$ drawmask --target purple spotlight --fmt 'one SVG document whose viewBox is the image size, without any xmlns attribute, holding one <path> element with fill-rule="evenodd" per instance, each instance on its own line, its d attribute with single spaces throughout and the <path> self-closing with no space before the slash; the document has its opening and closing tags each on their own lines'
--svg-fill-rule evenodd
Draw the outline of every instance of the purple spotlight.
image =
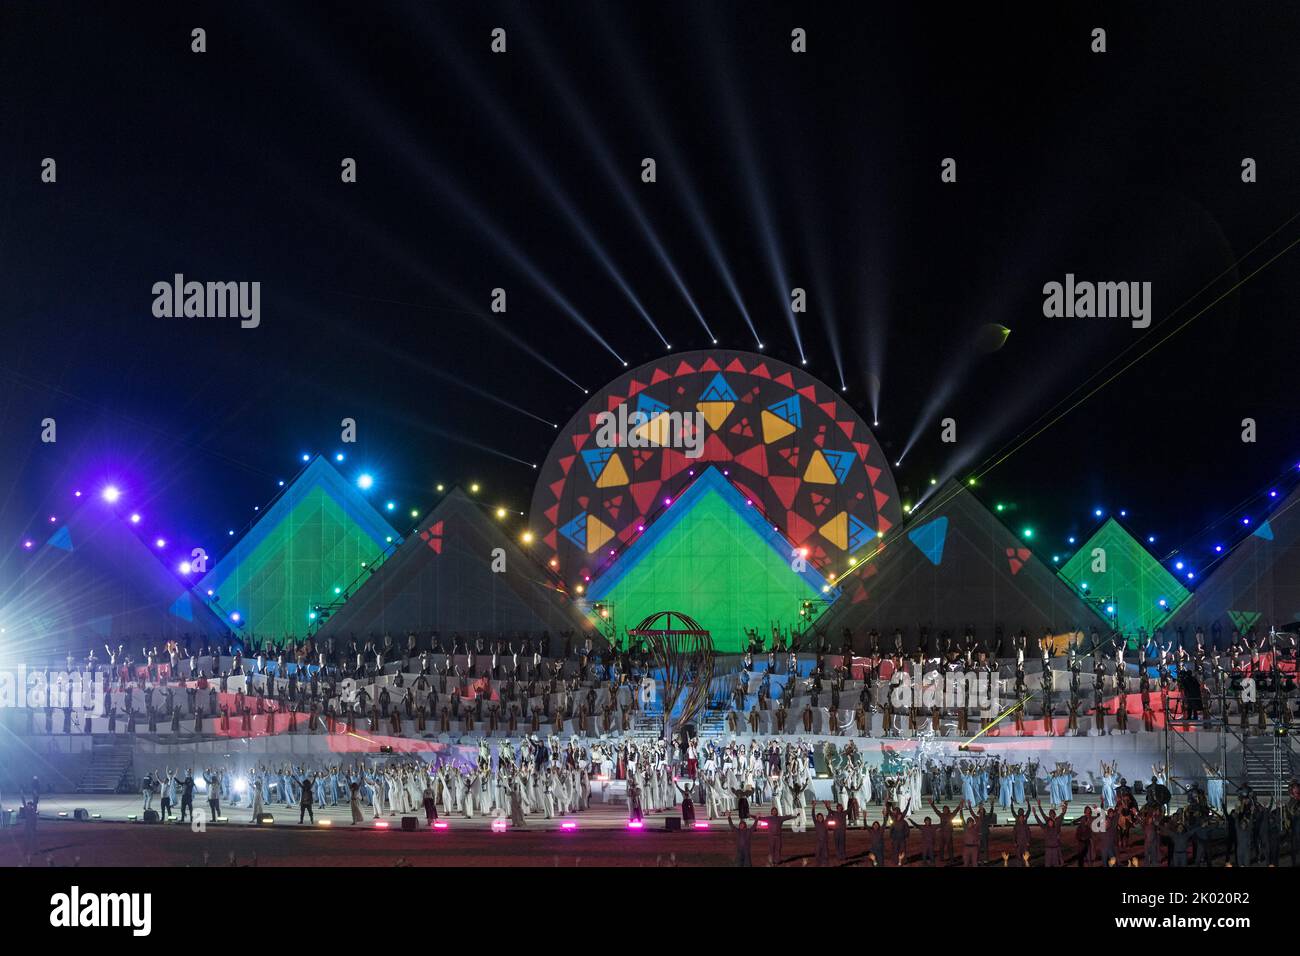
<svg viewBox="0 0 1300 956">
<path fill-rule="evenodd" d="M 191 563 L 187 561 L 181 563 L 178 568 L 181 574 L 186 575 L 191 574 L 192 568 Z"/>
<path fill-rule="evenodd" d="M 56 516 L 52 514 L 49 518 L 50 523 L 55 523 L 56 521 Z"/>
<path fill-rule="evenodd" d="M 74 497 L 78 498 L 82 497 L 82 492 L 79 490 L 75 490 L 74 493 Z"/>
<path fill-rule="evenodd" d="M 133 513 L 130 517 L 131 523 L 135 524 L 139 524 L 141 520 L 141 516 L 137 513 Z"/>
<path fill-rule="evenodd" d="M 28 539 L 24 541 L 23 548 L 31 550 L 34 546 L 34 540 Z"/>
<path fill-rule="evenodd" d="M 1250 525 L 1250 519 L 1247 515 L 1241 519 L 1242 525 Z"/>
<path fill-rule="evenodd" d="M 672 498 L 665 498 L 664 501 L 664 505 L 666 506 L 670 506 L 672 502 Z"/>
<path fill-rule="evenodd" d="M 167 543 L 164 538 L 158 537 L 155 542 L 155 546 L 160 549 L 165 548 Z"/>
<path fill-rule="evenodd" d="M 101 492 L 101 496 L 104 501 L 111 504 L 116 503 L 119 499 L 121 495 L 120 489 L 114 485 L 107 485 Z"/>
<path fill-rule="evenodd" d="M 233 622 L 239 622 L 242 618 L 241 614 L 236 611 L 231 613 L 230 617 Z"/>
</svg>

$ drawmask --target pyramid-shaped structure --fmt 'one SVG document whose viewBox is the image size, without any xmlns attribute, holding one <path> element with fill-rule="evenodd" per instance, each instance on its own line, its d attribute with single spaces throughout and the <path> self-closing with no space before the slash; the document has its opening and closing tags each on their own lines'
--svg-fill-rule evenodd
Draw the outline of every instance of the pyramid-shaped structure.
<svg viewBox="0 0 1300 956">
<path fill-rule="evenodd" d="M 1066 584 L 959 482 L 950 481 L 914 512 L 901 530 L 877 545 L 868 545 L 857 557 L 860 564 L 839 581 L 843 594 L 818 625 L 836 643 L 846 628 L 858 639 L 873 628 L 885 636 L 902 629 L 910 646 L 915 643 L 921 626 L 936 636 L 946 631 L 958 637 L 969 625 L 982 640 L 990 641 L 997 626 L 1009 637 L 1023 629 L 1035 640 L 1048 628 L 1056 635 L 1092 626 L 1092 614 Z"/>
<path fill-rule="evenodd" d="M 725 653 L 744 649 L 746 628 L 768 636 L 774 623 L 784 630 L 800 628 L 803 602 L 812 600 L 818 609 L 835 593 L 823 591 L 828 582 L 794 548 L 715 468 L 709 466 L 588 588 L 590 603 L 602 603 L 612 615 L 619 634 L 660 610 L 680 611 L 696 619 L 711 635 L 715 648 Z"/>
<path fill-rule="evenodd" d="M 1226 644 L 1234 630 L 1245 633 L 1253 628 L 1261 635 L 1270 628 L 1300 621 L 1300 492 L 1299 488 L 1292 492 L 1208 574 L 1173 617 L 1173 625 L 1185 627 L 1190 635 L 1198 625 L 1210 634 L 1217 623 Z"/>
<path fill-rule="evenodd" d="M 351 483 L 342 477 L 327 460 L 318 456 L 297 476 L 226 555 L 221 558 L 198 585 L 216 611 L 246 637 L 254 635 L 279 643 L 291 635 L 304 636 L 312 625 L 313 607 L 333 600 L 336 588 L 344 589 L 401 543 L 401 538 Z"/>
<path fill-rule="evenodd" d="M 0 596 L 0 623 L 5 629 L 5 642 L 13 648 L 81 652 L 96 647 L 102 657 L 102 644 L 129 643 L 135 647 L 190 635 L 197 645 L 229 634 L 223 624 L 206 606 L 197 593 L 161 562 L 156 554 L 110 506 L 96 499 L 85 501 L 41 547 L 13 586 Z"/>
<path fill-rule="evenodd" d="M 553 578 L 482 511 L 481 507 L 456 487 L 420 521 L 415 532 L 340 606 L 333 609 L 319 632 L 320 637 L 375 636 L 391 634 L 396 640 L 410 633 L 508 634 L 591 630 L 582 615 Z"/>
<path fill-rule="evenodd" d="M 1134 635 L 1141 629 L 1151 633 L 1166 627 L 1171 614 L 1188 596 L 1189 592 L 1147 549 L 1114 518 L 1109 518 L 1060 569 L 1059 574 L 1104 620 L 1112 621 L 1117 629 L 1126 635 Z"/>
</svg>

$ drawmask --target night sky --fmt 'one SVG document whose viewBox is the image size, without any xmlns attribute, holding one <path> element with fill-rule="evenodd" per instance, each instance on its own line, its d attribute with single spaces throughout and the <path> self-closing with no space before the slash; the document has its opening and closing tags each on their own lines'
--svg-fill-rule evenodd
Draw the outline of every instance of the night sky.
<svg viewBox="0 0 1300 956">
<path fill-rule="evenodd" d="M 346 452 L 345 475 L 375 474 L 374 500 L 425 511 L 439 483 L 481 481 L 485 503 L 523 510 L 554 433 L 585 398 L 623 370 L 663 353 L 709 346 L 756 347 L 737 296 L 769 353 L 840 386 L 888 449 L 906 502 L 936 478 L 982 474 L 976 491 L 1051 554 L 1096 523 L 1092 508 L 1127 509 L 1132 530 L 1200 560 L 1270 488 L 1291 488 L 1300 454 L 1295 364 L 1300 213 L 1300 10 L 1286 5 L 1190 3 L 1011 9 L 743 3 L 225 3 L 192 5 L 7 3 L 0 7 L 0 574 L 22 567 L 22 542 L 111 478 L 145 517 L 141 531 L 219 555 L 310 452 Z M 1044 318 L 1042 286 L 1070 272 L 1082 279 L 1153 282 L 1154 324 L 1141 332 L 1122 319 Z M 237 319 L 153 317 L 151 287 L 178 272 L 193 280 L 262 282 L 261 327 L 243 331 Z M 788 289 L 806 288 L 810 308 L 791 325 Z M 939 442 L 939 418 L 957 419 L 957 445 Z M 991 322 L 1012 329 L 1000 350 L 986 348 Z M 508 313 L 488 315 L 492 288 L 507 289 Z M 339 443 L 343 417 L 358 420 L 358 444 Z M 1092 27 L 1107 29 L 1107 53 L 1090 53 Z M 492 28 L 507 30 L 507 54 L 489 52 Z M 340 182 L 342 158 L 357 159 L 358 183 Z M 57 419 L 58 443 L 40 442 L 42 418 Z M 807 29 L 808 53 L 791 53 L 792 28 Z M 1242 157 L 1258 161 L 1258 183 L 1241 182 Z M 657 159 L 658 182 L 640 182 L 642 158 Z M 958 182 L 940 182 L 942 158 L 957 159 Z M 207 30 L 207 53 L 190 52 L 192 28 Z M 41 183 L 42 158 L 57 160 L 57 183 Z M 1244 417 L 1257 420 L 1258 442 L 1240 441 Z"/>
</svg>

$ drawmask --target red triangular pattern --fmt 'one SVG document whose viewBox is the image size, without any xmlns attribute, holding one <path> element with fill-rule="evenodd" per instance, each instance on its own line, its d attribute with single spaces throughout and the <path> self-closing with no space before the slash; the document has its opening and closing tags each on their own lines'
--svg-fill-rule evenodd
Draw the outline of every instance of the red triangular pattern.
<svg viewBox="0 0 1300 956">
<path fill-rule="evenodd" d="M 864 466 L 869 478 L 870 483 L 874 486 L 882 472 L 880 468 L 868 465 Z"/>
<path fill-rule="evenodd" d="M 543 541 L 552 552 L 555 552 L 557 548 L 557 532 L 553 529 L 544 536 Z"/>
<path fill-rule="evenodd" d="M 854 447 L 862 461 L 866 461 L 870 447 L 868 444 L 860 442 L 854 442 Z"/>
<path fill-rule="evenodd" d="M 838 421 L 837 423 L 848 438 L 852 439 L 855 428 L 855 422 L 848 422 Z"/>
<path fill-rule="evenodd" d="M 661 479 L 668 480 L 679 474 L 690 466 L 691 460 L 686 458 L 681 452 L 670 448 L 664 448 L 662 457 L 660 473 Z"/>
<path fill-rule="evenodd" d="M 801 479 L 794 476 L 774 476 L 769 478 L 769 483 L 781 504 L 788 510 L 792 507 L 795 496 L 801 484 Z"/>
<path fill-rule="evenodd" d="M 578 496 L 577 501 L 581 509 L 586 510 L 589 506 L 590 499 L 589 496 L 581 495 L 583 496 Z"/>
<path fill-rule="evenodd" d="M 572 463 L 576 460 L 576 456 L 564 456 L 557 460 L 563 475 L 567 476 Z"/>
<path fill-rule="evenodd" d="M 765 363 L 760 362 L 760 364 L 750 371 L 751 375 L 771 380 L 771 374 Z"/>
<path fill-rule="evenodd" d="M 876 507 L 878 511 L 882 509 L 886 502 L 890 501 L 890 496 L 876 489 L 873 489 L 875 498 Z"/>
<path fill-rule="evenodd" d="M 793 388 L 793 381 L 791 373 L 787 372 L 779 376 L 774 380 L 776 384 L 782 385 L 786 387 Z"/>
<path fill-rule="evenodd" d="M 558 503 L 557 503 L 544 511 L 544 515 L 551 524 L 555 524 L 558 519 Z"/>
<path fill-rule="evenodd" d="M 637 506 L 642 513 L 649 512 L 663 482 L 656 480 L 632 484 L 629 489 Z"/>
<path fill-rule="evenodd" d="M 666 381 L 671 377 L 661 369 L 657 368 L 652 375 L 650 384 L 656 384 L 663 381 Z"/>
<path fill-rule="evenodd" d="M 700 372 L 719 371 L 720 368 L 712 357 L 708 357 L 701 365 L 699 369 Z"/>
<path fill-rule="evenodd" d="M 611 393 L 607 398 L 607 406 L 608 410 L 612 411 L 625 402 L 625 398 Z"/>
<path fill-rule="evenodd" d="M 714 462 L 729 462 L 734 458 L 732 454 L 716 433 L 710 433 L 706 440 L 703 455 L 703 460 Z"/>
<path fill-rule="evenodd" d="M 816 395 L 815 386 L 810 385 L 797 389 L 798 393 L 811 401 L 816 402 Z M 834 412 L 828 412 L 829 417 L 834 417 Z M 819 406 L 825 410 L 827 406 L 823 404 Z M 830 403 L 830 407 L 834 409 L 834 403 Z"/>
<path fill-rule="evenodd" d="M 635 395 L 644 389 L 647 386 L 634 379 L 629 382 L 628 391 L 629 397 Z"/>
<path fill-rule="evenodd" d="M 679 365 L 674 373 L 674 376 L 679 376 L 687 374 L 693 374 L 696 370 L 683 360 Z"/>
<path fill-rule="evenodd" d="M 730 362 L 726 368 L 726 371 L 731 372 L 745 373 L 746 369 L 737 357 Z"/>
<path fill-rule="evenodd" d="M 590 435 L 590 433 L 584 433 L 584 434 L 572 436 L 572 439 L 575 451 L 580 450 L 587 439 Z"/>
<path fill-rule="evenodd" d="M 786 518 L 786 534 L 795 544 L 802 545 L 815 530 L 815 525 L 793 510 L 788 510 Z"/>
<path fill-rule="evenodd" d="M 735 463 L 765 478 L 768 474 L 768 464 L 765 446 L 759 444 L 737 455 L 734 459 Z"/>
<path fill-rule="evenodd" d="M 563 478 L 550 484 L 549 489 L 557 500 L 557 501 L 561 498 L 566 479 Z"/>
</svg>

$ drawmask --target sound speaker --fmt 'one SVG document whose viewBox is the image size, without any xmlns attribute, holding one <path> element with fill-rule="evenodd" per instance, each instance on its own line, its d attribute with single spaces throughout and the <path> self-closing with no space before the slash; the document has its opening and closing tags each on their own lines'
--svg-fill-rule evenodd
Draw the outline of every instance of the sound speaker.
<svg viewBox="0 0 1300 956">
<path fill-rule="evenodd" d="M 414 816 L 403 816 L 401 820 L 401 829 L 404 831 L 413 832 L 418 829 L 418 817 Z"/>
<path fill-rule="evenodd" d="M 154 824 L 159 822 L 159 816 L 157 811 L 150 809 L 143 812 L 143 822 L 149 824 Z"/>
<path fill-rule="evenodd" d="M 680 816 L 669 816 L 665 818 L 665 830 L 669 832 L 681 832 L 682 828 L 682 820 Z"/>
<path fill-rule="evenodd" d="M 83 808 L 75 808 L 73 815 L 75 820 L 82 821 L 89 821 L 90 818 L 87 810 Z"/>
</svg>

